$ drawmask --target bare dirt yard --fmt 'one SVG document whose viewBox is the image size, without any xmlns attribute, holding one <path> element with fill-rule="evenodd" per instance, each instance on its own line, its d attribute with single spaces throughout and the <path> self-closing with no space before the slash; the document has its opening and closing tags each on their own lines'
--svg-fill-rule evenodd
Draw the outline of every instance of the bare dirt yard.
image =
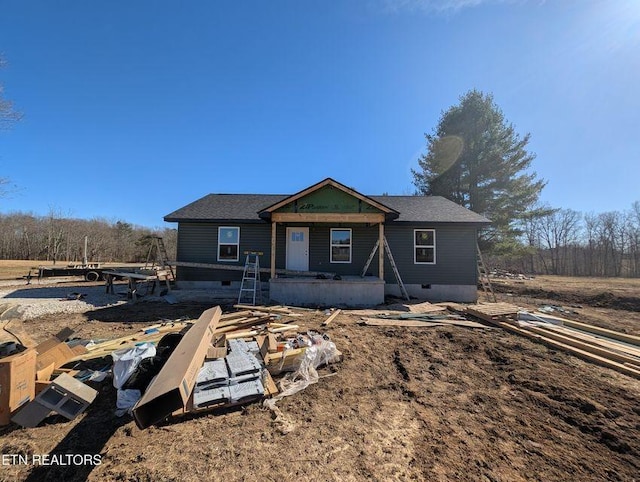
<svg viewBox="0 0 640 482">
<path fill-rule="evenodd" d="M 326 332 L 345 356 L 342 362 L 321 370 L 321 381 L 277 404 L 289 423 L 287 430 L 260 403 L 234 409 L 172 419 L 146 430 L 139 430 L 130 417 L 115 416 L 115 390 L 108 381 L 92 385 L 100 391 L 97 400 L 74 422 L 52 415 L 39 428 L 25 429 L 13 425 L 0 430 L 0 456 L 44 454 L 101 454 L 101 465 L 53 466 L 12 463 L 4 456 L 0 468 L 0 480 L 98 481 L 310 480 L 329 481 L 393 480 L 442 481 L 495 481 L 640 480 L 640 381 L 496 328 L 433 327 L 429 328 L 361 326 L 360 314 L 343 311 L 328 327 L 320 327 L 327 314 L 314 310 L 294 321 L 305 328 Z M 519 283 L 509 281 L 500 286 L 499 300 L 531 308 L 550 302 L 576 312 L 562 316 L 640 335 L 640 282 L 578 280 L 543 277 Z M 152 298 L 132 305 L 119 300 L 92 303 L 90 284 L 64 285 L 64 290 L 88 292 L 86 309 L 12 320 L 9 329 L 40 342 L 66 325 L 75 329 L 80 337 L 116 338 L 162 319 L 195 318 L 212 303 L 182 301 L 172 305 Z M 34 286 L 17 296 L 5 295 L 0 303 L 37 299 L 42 287 Z M 94 286 L 96 299 L 101 301 L 102 286 Z"/>
</svg>

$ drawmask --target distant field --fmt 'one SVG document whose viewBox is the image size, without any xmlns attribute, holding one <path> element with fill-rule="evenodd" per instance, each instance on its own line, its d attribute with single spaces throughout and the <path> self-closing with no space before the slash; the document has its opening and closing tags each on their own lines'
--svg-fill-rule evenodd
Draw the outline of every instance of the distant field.
<svg viewBox="0 0 640 482">
<path fill-rule="evenodd" d="M 640 278 L 610 278 L 586 277 L 544 276 L 542 275 L 529 280 L 524 283 L 527 287 L 543 289 L 547 291 L 555 291 L 561 293 L 580 293 L 584 295 L 594 295 L 608 292 L 618 296 L 625 296 L 640 297 Z"/>
<path fill-rule="evenodd" d="M 19 278 L 26 275 L 31 268 L 36 268 L 39 266 L 51 266 L 54 264 L 50 261 L 32 260 L 0 260 L 0 280 L 7 280 Z M 105 267 L 114 266 L 124 266 L 128 265 L 133 266 L 138 266 L 141 264 L 119 263 L 102 263 L 101 265 Z M 64 267 L 69 263 L 66 261 L 57 261 L 56 266 Z M 33 270 L 32 274 L 37 276 L 37 270 Z"/>
<path fill-rule="evenodd" d="M 36 267 L 44 262 L 29 260 L 0 260 L 0 279 L 14 279 L 26 275 L 30 268 Z"/>
</svg>

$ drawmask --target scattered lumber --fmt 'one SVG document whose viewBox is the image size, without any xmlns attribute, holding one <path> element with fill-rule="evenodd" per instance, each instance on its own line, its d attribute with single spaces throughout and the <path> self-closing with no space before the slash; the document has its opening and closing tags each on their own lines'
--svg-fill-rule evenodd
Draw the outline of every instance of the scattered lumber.
<svg viewBox="0 0 640 482">
<path fill-rule="evenodd" d="M 285 314 L 291 314 L 291 310 L 286 307 L 276 306 L 272 307 L 266 306 L 255 306 L 240 304 L 235 304 L 234 308 L 254 311 L 258 311 L 270 313 Z"/>
<path fill-rule="evenodd" d="M 636 365 L 640 371 L 640 358 L 617 353 L 609 349 L 592 344 L 587 343 L 577 338 L 573 337 L 568 334 L 562 334 L 553 332 L 540 327 L 531 326 L 526 328 L 527 330 L 541 335 L 546 338 L 549 338 L 575 348 L 604 357 L 610 360 L 625 364 Z"/>
<path fill-rule="evenodd" d="M 640 347 L 633 346 L 624 342 L 612 341 L 611 339 L 595 335 L 588 334 L 571 328 L 560 326 L 550 325 L 552 326 L 542 326 L 540 327 L 549 330 L 556 331 L 581 340 L 586 343 L 603 346 L 616 351 L 638 357 L 640 358 Z"/>
<path fill-rule="evenodd" d="M 561 318 L 553 317 L 554 320 L 559 320 L 567 326 L 560 326 L 550 323 L 549 324 L 524 322 L 519 326 L 514 325 L 519 310 L 516 306 L 505 303 L 475 305 L 467 308 L 467 313 L 500 327 L 508 331 L 522 335 L 556 349 L 565 351 L 593 363 L 613 369 L 628 375 L 640 378 L 640 358 L 624 350 L 624 345 L 613 346 L 612 342 L 616 339 L 625 339 L 635 341 L 632 336 Z M 589 333 L 605 336 L 612 341 L 602 340 L 594 336 L 589 339 Z M 565 327 L 575 327 L 574 331 Z"/>
<path fill-rule="evenodd" d="M 327 326 L 332 321 L 341 313 L 341 309 L 337 309 L 331 313 L 329 317 L 322 323 L 322 326 Z"/>
<path fill-rule="evenodd" d="M 552 348 L 562 350 L 574 355 L 586 361 L 591 362 L 609 368 L 613 369 L 627 375 L 640 379 L 640 368 L 617 362 L 605 357 L 563 343 L 542 335 L 531 332 L 526 329 L 517 327 L 507 322 L 492 320 L 492 323 L 503 328 L 508 331 L 519 334 L 533 340 L 544 344 Z"/>
<path fill-rule="evenodd" d="M 396 326 L 401 327 L 416 327 L 427 328 L 439 326 L 457 326 L 462 327 L 487 329 L 487 326 L 476 322 L 465 320 L 456 320 L 443 318 L 439 319 L 401 319 L 379 318 L 364 318 L 363 322 L 365 325 L 376 326 L 381 326 L 392 327 Z"/>
<path fill-rule="evenodd" d="M 586 332 L 604 336 L 610 338 L 632 344 L 640 347 L 640 337 L 627 334 L 603 328 L 580 322 L 559 317 L 549 315 L 545 313 L 543 316 L 547 318 L 552 318 L 561 322 L 566 326 Z"/>
<path fill-rule="evenodd" d="M 485 303 L 481 304 L 466 307 L 466 312 L 472 315 L 489 322 L 500 320 L 511 317 L 515 318 L 520 310 L 517 306 L 506 303 Z"/>
<path fill-rule="evenodd" d="M 425 313 L 438 312 L 442 312 L 447 310 L 447 306 L 442 306 L 428 302 L 422 302 L 424 303 L 410 304 L 406 305 L 411 313 Z"/>
<path fill-rule="evenodd" d="M 430 322 L 411 320 L 380 319 L 378 318 L 366 318 L 363 320 L 363 324 L 371 326 L 398 327 L 417 327 L 428 328 L 440 326 L 446 326 L 446 324 L 437 322 Z"/>
</svg>

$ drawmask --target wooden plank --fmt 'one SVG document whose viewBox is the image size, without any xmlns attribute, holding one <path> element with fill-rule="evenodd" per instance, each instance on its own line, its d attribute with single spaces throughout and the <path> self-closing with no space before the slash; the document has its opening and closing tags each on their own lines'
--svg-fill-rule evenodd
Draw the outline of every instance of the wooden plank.
<svg viewBox="0 0 640 482">
<path fill-rule="evenodd" d="M 486 305 L 475 305 L 467 307 L 466 312 L 472 315 L 487 321 L 494 321 L 496 317 L 515 316 L 519 311 L 518 307 L 504 303 L 498 303 L 500 304 Z"/>
<path fill-rule="evenodd" d="M 471 328 L 478 328 L 485 329 L 490 328 L 485 325 L 476 322 L 465 320 L 449 320 L 445 319 L 431 320 L 426 320 L 406 319 L 402 320 L 371 318 L 365 318 L 365 325 L 378 326 L 394 326 L 417 327 L 450 326 L 455 326 Z"/>
<path fill-rule="evenodd" d="M 385 235 L 384 234 L 384 223 L 380 221 L 379 225 L 378 248 L 379 274 L 379 279 L 384 281 L 384 250 L 380 247 L 384 246 Z"/>
<path fill-rule="evenodd" d="M 284 333 L 290 331 L 295 331 L 299 329 L 299 325 L 289 325 L 285 327 L 275 328 L 270 328 L 269 327 L 268 332 L 273 333 Z"/>
<path fill-rule="evenodd" d="M 270 264 L 270 278 L 275 278 L 276 274 L 276 240 L 277 226 L 276 222 L 272 221 L 271 226 L 271 241 Z"/>
<path fill-rule="evenodd" d="M 383 223 L 385 219 L 384 213 L 273 213 L 271 217 L 274 222 L 326 222 L 349 223 Z"/>
<path fill-rule="evenodd" d="M 231 339 L 244 338 L 249 338 L 254 337 L 259 334 L 259 332 L 255 330 L 250 330 L 252 331 L 243 331 L 228 333 L 225 334 L 227 340 Z"/>
<path fill-rule="evenodd" d="M 245 309 L 249 309 L 253 311 L 258 311 L 270 313 L 287 314 L 291 314 L 288 308 L 277 307 L 259 306 L 255 306 L 239 304 L 235 304 L 233 308 Z"/>
<path fill-rule="evenodd" d="M 425 313 L 440 312 L 448 310 L 445 306 L 441 306 L 426 302 L 423 303 L 413 304 L 406 304 L 407 307 L 411 313 Z"/>
<path fill-rule="evenodd" d="M 586 361 L 594 363 L 605 367 L 610 368 L 630 376 L 640 379 L 640 370 L 611 360 L 551 339 L 547 337 L 534 333 L 530 332 L 525 329 L 519 328 L 506 322 L 491 320 L 487 320 L 494 324 L 503 328 L 508 331 L 519 334 L 533 340 L 544 344 L 552 348 L 562 350 L 574 355 Z"/>
<path fill-rule="evenodd" d="M 244 271 L 244 266 L 209 263 L 201 263 L 177 261 L 169 261 L 168 263 L 175 266 L 186 267 L 209 269 L 225 270 Z M 333 272 L 305 271 L 296 271 L 281 269 L 276 269 L 276 274 L 300 276 L 313 276 L 324 275 L 328 277 L 332 277 L 337 273 Z M 271 273 L 271 268 L 260 268 L 260 273 Z"/>
<path fill-rule="evenodd" d="M 539 327 L 545 329 L 559 332 L 575 338 L 581 339 L 586 343 L 600 345 L 615 350 L 621 351 L 640 358 L 640 349 L 625 343 L 610 339 L 605 339 L 593 334 L 584 333 L 568 327 L 554 325 L 544 326 Z"/>
<path fill-rule="evenodd" d="M 431 328 L 439 326 L 446 326 L 445 324 L 437 322 L 424 322 L 413 320 L 395 320 L 385 319 L 371 318 L 367 318 L 362 321 L 366 325 L 372 326 L 395 327 L 412 327 Z"/>
<path fill-rule="evenodd" d="M 271 397 L 279 393 L 277 386 L 268 370 L 263 370 L 263 376 L 262 380 L 265 392 L 265 396 Z"/>
<path fill-rule="evenodd" d="M 230 325 L 220 328 L 216 328 L 216 334 L 229 333 L 241 330 L 245 330 L 252 327 L 266 324 L 265 320 L 260 322 L 261 318 L 251 318 L 246 321 Z"/>
<path fill-rule="evenodd" d="M 243 310 L 236 312 L 223 314 L 221 317 L 221 321 L 224 322 L 228 320 L 231 320 L 248 316 L 252 315 L 252 311 L 250 310 Z"/>
<path fill-rule="evenodd" d="M 299 355 L 303 353 L 307 348 L 300 348 L 288 350 L 283 352 L 269 353 L 264 357 L 265 364 L 279 363 L 283 357 L 287 358 L 290 357 L 294 357 Z"/>
<path fill-rule="evenodd" d="M 528 326 L 523 329 L 525 329 L 541 335 L 545 337 L 579 349 L 623 364 L 626 363 L 639 363 L 640 359 L 634 357 L 628 356 L 614 352 L 605 348 L 589 344 L 574 338 L 533 326 Z"/>
<path fill-rule="evenodd" d="M 327 326 L 332 321 L 341 313 L 341 309 L 336 309 L 322 324 L 322 326 Z"/>
<path fill-rule="evenodd" d="M 275 336 L 276 335 L 271 332 L 267 334 L 267 353 L 277 353 L 278 351 L 278 344 L 277 340 Z"/>
<path fill-rule="evenodd" d="M 569 327 L 574 328 L 591 333 L 597 334 L 628 343 L 633 345 L 640 346 L 640 337 L 611 330 L 564 318 L 549 315 L 545 313 L 543 316 L 560 321 L 565 325 Z"/>
<path fill-rule="evenodd" d="M 150 281 L 157 280 L 159 276 L 153 275 L 148 275 L 136 273 L 127 272 L 113 271 L 103 271 L 108 275 L 137 280 Z"/>
</svg>

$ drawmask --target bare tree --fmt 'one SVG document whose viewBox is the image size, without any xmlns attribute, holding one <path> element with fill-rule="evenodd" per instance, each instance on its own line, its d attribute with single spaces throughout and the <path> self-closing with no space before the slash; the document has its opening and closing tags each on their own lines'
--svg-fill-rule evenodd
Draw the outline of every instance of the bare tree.
<svg viewBox="0 0 640 482">
<path fill-rule="evenodd" d="M 569 246 L 578 241 L 579 227 L 579 223 L 581 219 L 581 213 L 568 209 L 564 209 L 556 211 L 540 219 L 540 236 L 550 256 L 551 274 L 563 274 L 567 273 L 567 259 Z"/>
</svg>

